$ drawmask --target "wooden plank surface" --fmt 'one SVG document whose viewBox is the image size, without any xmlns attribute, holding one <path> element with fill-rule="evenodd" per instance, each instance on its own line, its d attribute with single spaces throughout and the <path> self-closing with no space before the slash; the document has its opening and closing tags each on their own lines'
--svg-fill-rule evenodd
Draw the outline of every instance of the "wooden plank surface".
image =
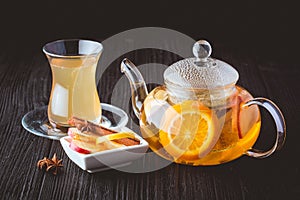
<svg viewBox="0 0 300 200">
<path fill-rule="evenodd" d="M 276 199 L 280 198 L 291 199 L 300 195 L 300 167 L 297 161 L 300 152 L 298 143 L 300 139 L 297 129 L 299 122 L 298 116 L 300 112 L 299 97 L 300 83 L 299 85 L 300 69 L 296 62 L 290 63 L 288 67 L 283 63 L 250 56 L 236 49 L 227 47 L 220 44 L 215 44 L 216 52 L 214 56 L 223 59 L 235 66 L 240 74 L 239 85 L 245 87 L 255 96 L 263 96 L 274 100 L 282 110 L 287 121 L 288 135 L 286 143 L 283 149 L 267 159 L 260 160 L 244 157 L 223 165 L 206 167 L 196 167 L 174 164 L 160 170 L 153 172 L 139 174 L 129 173 L 112 170 L 94 174 L 90 174 L 82 170 L 71 161 L 64 152 L 59 142 L 41 138 L 31 134 L 22 128 L 21 119 L 26 112 L 43 105 L 47 105 L 51 86 L 51 73 L 47 62 L 42 52 L 36 52 L 23 56 L 8 55 L 4 51 L 0 53 L 0 89 L 1 93 L 0 104 L 0 146 L 0 169 L 0 199 Z M 122 79 L 126 80 L 119 71 L 119 64 L 123 56 L 112 63 L 104 73 L 98 84 L 98 88 L 102 102 L 113 103 L 130 113 L 129 127 L 138 132 L 138 127 L 130 109 L 130 97 L 129 84 L 117 84 Z M 179 56 L 158 50 L 146 49 L 146 50 L 131 52 L 125 55 L 138 65 L 153 62 L 161 63 L 152 68 L 148 66 L 142 69 L 142 73 L 147 81 L 163 79 L 159 68 L 179 60 Z M 45 156 L 51 157 L 55 152 L 63 161 L 64 166 L 63 173 L 56 176 L 38 170 L 36 166 L 37 161 Z M 274 128 L 273 123 L 267 114 L 263 111 L 263 126 L 258 147 L 264 148 L 265 143 L 270 145 L 274 136 Z M 114 95 L 119 95 L 123 96 L 117 101 Z M 156 84 L 148 84 L 152 89 Z"/>
</svg>

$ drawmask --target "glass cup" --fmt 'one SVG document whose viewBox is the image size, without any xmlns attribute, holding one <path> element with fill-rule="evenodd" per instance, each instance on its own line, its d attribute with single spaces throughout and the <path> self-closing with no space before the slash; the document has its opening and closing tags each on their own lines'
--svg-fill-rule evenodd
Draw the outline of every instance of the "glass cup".
<svg viewBox="0 0 300 200">
<path fill-rule="evenodd" d="M 68 120 L 73 116 L 79 117 L 83 119 L 99 123 L 101 119 L 101 106 L 99 97 L 97 91 L 95 76 L 98 61 L 103 50 L 102 44 L 94 41 L 77 39 L 72 39 L 68 40 L 60 40 L 48 43 L 43 48 L 43 52 L 45 53 L 51 67 L 52 75 L 52 86 L 50 98 L 48 106 L 48 119 L 52 126 L 59 129 L 69 127 Z"/>
</svg>

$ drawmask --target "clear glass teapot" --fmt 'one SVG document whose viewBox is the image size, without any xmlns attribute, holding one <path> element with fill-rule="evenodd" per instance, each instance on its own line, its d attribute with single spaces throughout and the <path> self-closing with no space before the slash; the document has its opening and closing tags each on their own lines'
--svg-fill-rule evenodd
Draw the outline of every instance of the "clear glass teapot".
<svg viewBox="0 0 300 200">
<path fill-rule="evenodd" d="M 133 109 L 140 122 L 140 127 L 142 135 L 148 142 L 152 150 L 163 158 L 182 164 L 197 165 L 215 165 L 227 162 L 235 159 L 243 155 L 246 155 L 257 158 L 264 158 L 270 155 L 282 147 L 286 134 L 286 130 L 284 118 L 278 107 L 270 100 L 263 98 L 253 98 L 250 93 L 243 88 L 236 85 L 239 76 L 237 71 L 230 65 L 222 61 L 210 57 L 212 50 L 210 44 L 204 40 L 200 40 L 194 44 L 193 49 L 194 58 L 189 58 L 178 61 L 167 68 L 164 73 L 164 79 L 165 85 L 157 87 L 148 94 L 145 82 L 139 71 L 131 61 L 124 59 L 121 64 L 121 70 L 129 79 L 132 92 L 132 103 Z M 256 141 L 259 135 L 261 123 L 260 113 L 258 106 L 262 106 L 269 111 L 275 121 L 277 132 L 275 144 L 270 150 L 263 151 L 252 148 Z"/>
</svg>

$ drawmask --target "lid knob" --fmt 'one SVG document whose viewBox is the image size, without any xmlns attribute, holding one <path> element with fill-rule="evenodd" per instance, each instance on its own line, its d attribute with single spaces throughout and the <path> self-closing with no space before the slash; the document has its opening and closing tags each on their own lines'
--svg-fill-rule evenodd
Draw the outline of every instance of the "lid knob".
<svg viewBox="0 0 300 200">
<path fill-rule="evenodd" d="M 193 53 L 196 58 L 197 56 L 197 60 L 202 62 L 206 62 L 208 57 L 211 55 L 212 51 L 211 45 L 205 40 L 200 40 L 196 42 L 193 46 Z"/>
</svg>

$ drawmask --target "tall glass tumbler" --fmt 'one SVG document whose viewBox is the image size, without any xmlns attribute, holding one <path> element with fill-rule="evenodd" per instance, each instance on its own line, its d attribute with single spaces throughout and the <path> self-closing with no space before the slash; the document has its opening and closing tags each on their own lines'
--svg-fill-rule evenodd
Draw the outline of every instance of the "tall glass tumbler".
<svg viewBox="0 0 300 200">
<path fill-rule="evenodd" d="M 79 117 L 94 122 L 99 123 L 101 119 L 101 109 L 100 100 L 97 91 L 95 76 L 98 61 L 103 50 L 102 44 L 98 42 L 88 40 L 73 39 L 69 40 L 61 40 L 52 42 L 47 44 L 42 48 L 47 57 L 52 71 L 52 86 L 50 98 L 48 106 L 48 117 L 50 122 L 53 127 L 58 128 L 69 127 L 68 120 L 73 116 Z"/>
</svg>

